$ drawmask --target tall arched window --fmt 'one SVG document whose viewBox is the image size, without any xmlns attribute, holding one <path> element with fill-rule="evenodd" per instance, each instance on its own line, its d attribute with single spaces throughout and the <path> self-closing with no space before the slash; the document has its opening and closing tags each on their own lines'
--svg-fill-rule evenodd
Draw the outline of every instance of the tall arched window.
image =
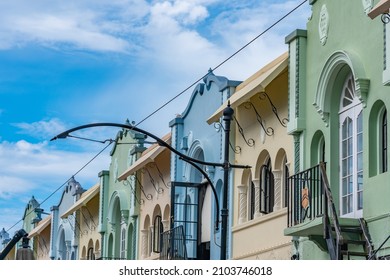
<svg viewBox="0 0 390 280">
<path fill-rule="evenodd" d="M 121 238 L 120 253 L 120 257 L 121 259 L 125 259 L 126 257 L 126 231 L 123 227 L 121 230 Z"/>
<path fill-rule="evenodd" d="M 260 212 L 264 214 L 267 214 L 273 212 L 274 204 L 274 176 L 272 172 L 271 160 L 269 158 L 267 162 L 267 163 L 261 166 L 260 175 Z"/>
<path fill-rule="evenodd" d="M 339 117 L 340 129 L 340 191 L 341 197 L 340 201 L 341 215 L 347 217 L 361 217 L 363 206 L 363 119 L 362 104 L 355 94 L 355 83 L 352 75 L 350 75 L 345 82 L 341 96 Z"/>
<path fill-rule="evenodd" d="M 388 150 L 387 131 L 387 112 L 386 108 L 385 108 L 382 113 L 381 121 L 380 126 L 381 131 L 380 144 L 381 156 L 380 161 L 381 173 L 387 172 L 388 168 L 388 158 L 387 160 L 388 154 Z"/>
<path fill-rule="evenodd" d="M 91 248 L 88 248 L 88 252 L 87 257 L 88 260 L 95 260 L 94 248 L 93 247 L 89 247 Z"/>
<path fill-rule="evenodd" d="M 162 219 L 161 215 L 156 215 L 158 216 L 155 216 L 153 224 L 153 252 L 158 253 L 160 253 L 161 241 L 161 237 L 163 232 L 163 228 Z"/>
<path fill-rule="evenodd" d="M 251 180 L 249 183 L 249 216 L 249 220 L 253 220 L 254 219 L 255 211 L 255 202 L 256 200 L 255 187 L 254 183 Z"/>
<path fill-rule="evenodd" d="M 287 207 L 288 199 L 288 181 L 290 174 L 288 165 L 287 161 L 287 157 L 285 157 L 283 167 L 283 187 L 283 207 Z"/>
</svg>

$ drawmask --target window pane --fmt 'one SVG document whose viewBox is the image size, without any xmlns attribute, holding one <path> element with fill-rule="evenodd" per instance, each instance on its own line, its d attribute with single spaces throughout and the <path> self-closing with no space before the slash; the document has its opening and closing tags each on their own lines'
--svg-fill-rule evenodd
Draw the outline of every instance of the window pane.
<svg viewBox="0 0 390 280">
<path fill-rule="evenodd" d="M 357 133 L 361 133 L 363 130 L 363 124 L 362 111 L 361 111 L 358 116 L 357 119 Z"/>
<path fill-rule="evenodd" d="M 354 158 L 350 157 L 348 159 L 348 172 L 349 176 L 351 174 L 353 174 L 353 159 Z"/>
<path fill-rule="evenodd" d="M 358 192 L 357 197 L 357 206 L 358 210 L 363 209 L 363 192 Z"/>
<path fill-rule="evenodd" d="M 358 171 L 363 170 L 363 154 L 361 153 L 360 152 L 357 156 L 357 169 Z"/>
<path fill-rule="evenodd" d="M 347 157 L 348 153 L 348 148 L 347 150 L 348 146 L 348 141 L 344 140 L 343 142 L 342 140 L 342 158 L 343 158 Z"/>
<path fill-rule="evenodd" d="M 343 178 L 342 183 L 342 195 L 346 195 L 347 194 L 348 186 L 348 178 Z"/>
<path fill-rule="evenodd" d="M 358 133 L 357 140 L 357 151 L 359 152 L 363 150 L 363 136 L 361 132 L 359 135 Z"/>
<path fill-rule="evenodd" d="M 351 201 L 352 195 L 349 195 L 342 198 L 343 203 L 342 204 L 342 212 L 343 214 L 347 214 L 352 212 L 352 199 Z"/>
<path fill-rule="evenodd" d="M 344 177 L 348 175 L 348 170 L 347 166 L 348 168 L 347 162 L 348 164 L 348 160 L 346 159 L 345 158 L 342 162 L 342 176 Z"/>
<path fill-rule="evenodd" d="M 353 142 L 352 138 L 349 138 L 348 141 L 348 155 L 352 155 L 353 151 Z"/>
<path fill-rule="evenodd" d="M 357 181 L 358 179 L 357 184 L 357 190 L 359 191 L 363 190 L 363 173 L 361 170 L 359 173 L 358 171 L 357 178 L 358 178 Z"/>
</svg>

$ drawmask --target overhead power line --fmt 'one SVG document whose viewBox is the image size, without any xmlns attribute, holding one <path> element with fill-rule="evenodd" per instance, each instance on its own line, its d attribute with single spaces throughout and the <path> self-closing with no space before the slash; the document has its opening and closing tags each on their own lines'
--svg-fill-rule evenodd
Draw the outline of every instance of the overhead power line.
<svg viewBox="0 0 390 280">
<path fill-rule="evenodd" d="M 276 21 L 262 32 L 256 36 L 254 38 L 244 45 L 231 55 L 216 66 L 213 68 L 211 68 L 212 72 L 219 68 L 250 45 L 255 41 L 266 33 L 282 21 L 299 8 L 308 0 L 304 0 L 299 4 L 291 10 Z M 173 97 L 155 110 L 140 121 L 134 126 L 137 126 L 145 121 L 154 115 L 186 92 L 205 78 L 208 74 L 205 74 L 205 75 L 198 79 L 190 85 Z"/>
<path fill-rule="evenodd" d="M 55 190 L 47 197 L 40 203 L 39 202 L 39 207 L 52 197 L 55 193 L 61 189 L 68 183 L 70 179 L 78 174 L 84 169 L 104 151 L 112 144 L 111 140 L 107 145 L 94 156 L 87 162 L 77 171 L 67 180 Z M 8 232 L 23 220 L 24 219 L 20 219 L 7 230 L 7 232 Z M 28 212 L 27 212 L 25 216 L 27 216 L 33 212 L 36 208 L 37 207 L 33 208 Z"/>
</svg>

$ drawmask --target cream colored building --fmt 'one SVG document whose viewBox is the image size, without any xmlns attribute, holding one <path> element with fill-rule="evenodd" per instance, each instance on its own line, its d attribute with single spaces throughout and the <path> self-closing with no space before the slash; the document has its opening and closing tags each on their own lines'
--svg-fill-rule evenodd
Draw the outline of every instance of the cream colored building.
<svg viewBox="0 0 390 280">
<path fill-rule="evenodd" d="M 49 215 L 40 221 L 39 221 L 35 228 L 29 232 L 28 238 L 30 238 L 30 242 L 34 243 L 33 249 L 34 247 L 34 256 L 35 254 L 37 260 L 50 260 L 49 252 L 50 252 L 51 227 L 51 215 Z"/>
<path fill-rule="evenodd" d="M 286 133 L 288 110 L 288 55 L 285 53 L 261 69 L 238 86 L 235 92 L 207 122 L 217 122 L 228 101 L 235 112 L 232 127 L 233 134 L 231 144 L 235 157 L 235 163 L 250 165 L 251 169 L 234 169 L 234 179 L 232 231 L 232 259 L 290 259 L 292 248 L 291 237 L 285 237 L 283 231 L 287 223 L 286 192 L 286 180 L 292 167 L 293 153 L 293 138 Z"/>
<path fill-rule="evenodd" d="M 170 157 L 171 153 L 167 148 L 154 144 L 144 151 L 139 159 L 132 164 L 125 172 L 118 177 L 119 181 L 124 180 L 130 176 L 140 175 L 137 181 L 141 189 L 138 201 L 140 205 L 140 228 L 138 244 L 138 259 L 159 259 L 160 255 L 161 242 L 161 234 L 170 229 L 170 217 L 171 213 L 170 204 Z M 168 134 L 161 139 L 169 144 L 171 143 L 171 136 Z"/>
<path fill-rule="evenodd" d="M 100 184 L 97 184 L 82 193 L 79 199 L 65 212 L 61 216 L 62 220 L 72 216 L 76 217 L 75 227 L 78 233 L 77 243 L 78 241 L 79 254 L 78 259 L 85 260 L 90 260 L 99 259 L 101 255 L 101 236 L 98 231 L 99 211 L 99 206 Z"/>
</svg>

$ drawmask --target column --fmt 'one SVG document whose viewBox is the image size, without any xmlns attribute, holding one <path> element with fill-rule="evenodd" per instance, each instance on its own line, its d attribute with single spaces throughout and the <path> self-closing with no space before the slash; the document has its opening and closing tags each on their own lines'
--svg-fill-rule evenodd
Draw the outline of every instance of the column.
<svg viewBox="0 0 390 280">
<path fill-rule="evenodd" d="M 144 259 L 148 258 L 148 232 L 149 230 L 147 229 L 143 229 L 145 230 L 141 230 L 141 258 Z"/>
<path fill-rule="evenodd" d="M 282 208 L 282 197 L 283 191 L 282 193 L 283 186 L 282 182 L 283 182 L 282 178 L 283 172 L 280 170 L 275 170 L 273 171 L 274 179 L 274 205 L 273 212 Z"/>
<path fill-rule="evenodd" d="M 257 179 L 252 180 L 252 181 L 255 187 L 255 211 L 254 218 L 257 218 L 261 216 L 262 214 L 260 212 L 260 195 L 261 191 L 260 186 L 260 181 L 261 180 Z"/>
<path fill-rule="evenodd" d="M 241 224 L 247 221 L 247 210 L 248 206 L 247 201 L 247 188 L 249 188 L 245 185 L 239 185 L 238 187 L 237 185 L 238 191 L 238 199 L 239 197 L 238 205 L 238 214 L 239 218 L 238 220 L 238 224 Z"/>
</svg>

